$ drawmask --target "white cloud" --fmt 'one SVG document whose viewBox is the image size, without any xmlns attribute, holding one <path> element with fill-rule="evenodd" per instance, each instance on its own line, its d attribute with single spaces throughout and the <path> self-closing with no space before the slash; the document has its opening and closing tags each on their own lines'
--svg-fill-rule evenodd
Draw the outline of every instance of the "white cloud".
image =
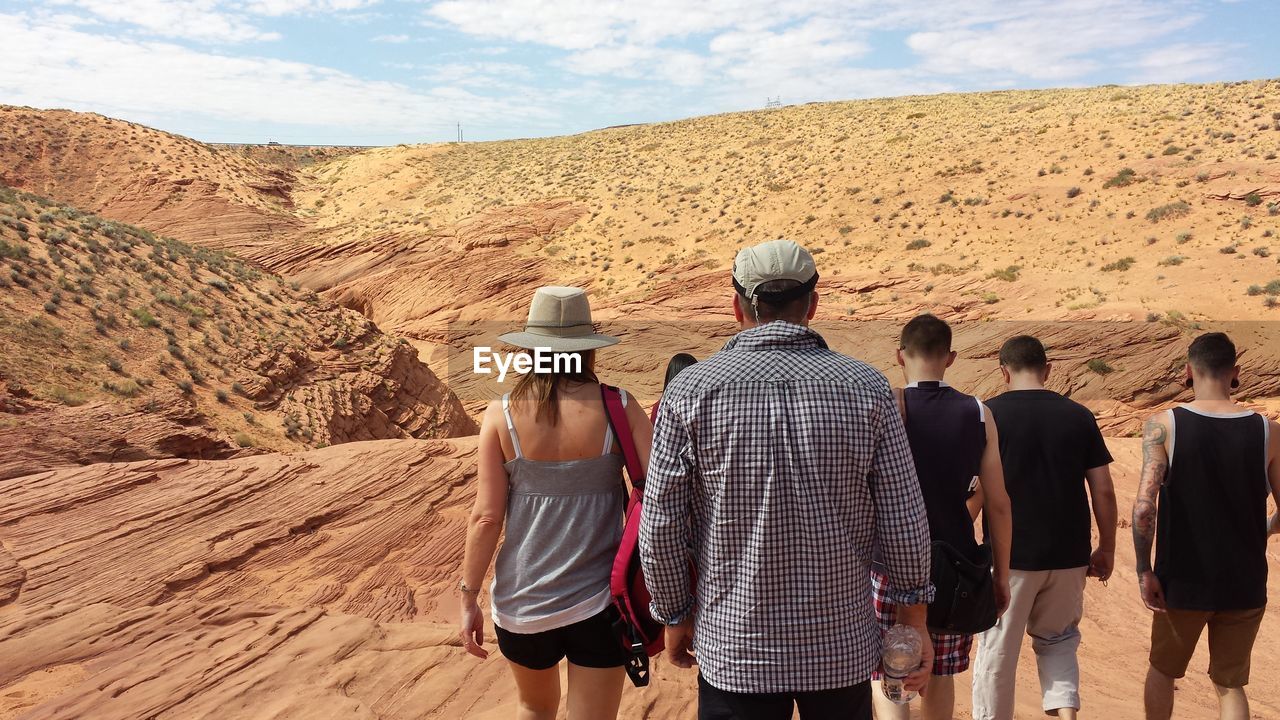
<svg viewBox="0 0 1280 720">
<path fill-rule="evenodd" d="M 834 21 L 815 18 L 801 25 L 778 32 L 766 30 L 726 32 L 715 37 L 708 43 L 711 53 L 724 59 L 738 67 L 741 75 L 770 70 L 803 71 L 838 67 L 867 53 L 870 47 Z"/>
<path fill-rule="evenodd" d="M 708 64 L 707 58 L 695 53 L 679 50 L 637 45 L 618 45 L 597 47 L 572 53 L 561 62 L 561 66 L 577 74 L 592 76 L 611 76 L 632 79 L 657 79 L 682 87 L 692 87 L 705 83 Z"/>
<path fill-rule="evenodd" d="M 796 0 L 790 3 L 771 0 L 705 0 L 693 3 L 682 0 L 562 0 L 552 3 L 535 0 L 445 0 L 434 4 L 428 10 L 430 15 L 472 35 L 536 43 L 569 50 L 582 50 L 609 45 L 651 45 L 670 39 L 734 28 L 748 30 L 762 29 L 807 16 L 822 6 L 839 5 L 835 0 Z"/>
<path fill-rule="evenodd" d="M 276 17 L 291 14 L 349 12 L 376 4 L 379 0 L 51 0 L 52 4 L 78 8 L 102 21 L 130 25 L 150 35 L 215 43 L 234 43 L 279 40 L 279 33 L 260 30 L 255 21 L 257 16 Z"/>
<path fill-rule="evenodd" d="M 226 11 L 219 0 L 55 0 L 60 5 L 72 5 L 91 14 L 102 21 L 132 25 L 150 34 L 208 42 L 238 42 L 272 40 L 279 39 L 279 34 L 260 30 L 239 14 Z"/>
<path fill-rule="evenodd" d="M 513 63 L 491 62 L 478 62 L 474 63 L 449 63 L 437 65 L 413 66 L 425 72 L 421 77 L 436 86 L 509 88 L 528 81 L 534 77 L 533 72 L 526 66 Z"/>
<path fill-rule="evenodd" d="M 1182 43 L 1160 48 L 1147 52 L 1134 65 L 1139 72 L 1133 79 L 1137 82 L 1148 83 L 1186 82 L 1217 77 L 1232 66 L 1231 51 L 1236 48 L 1230 45 L 1218 43 L 1191 44 Z"/>
<path fill-rule="evenodd" d="M 357 129 L 363 133 L 411 133 L 456 120 L 518 115 L 531 122 L 553 118 L 554 112 L 518 94 L 493 99 L 458 87 L 419 92 L 398 83 L 367 80 L 330 68 L 296 62 L 201 52 L 169 43 L 112 38 L 65 27 L 36 24 L 26 17 L 0 14 L 0 66 L 7 70 L 0 78 L 0 95 L 9 103 L 88 110 L 134 119 L 192 116 L 220 119 L 224 122 L 254 122 Z"/>
<path fill-rule="evenodd" d="M 243 3 L 245 10 L 252 13 L 270 16 L 281 16 L 290 14 L 309 13 L 324 13 L 354 11 L 377 4 L 381 0 L 250 0 Z"/>
<path fill-rule="evenodd" d="M 380 43 L 395 44 L 401 44 L 406 43 L 411 39 L 409 35 L 405 34 L 385 34 L 373 37 L 372 41 Z"/>
<path fill-rule="evenodd" d="M 1104 52 L 1138 46 L 1195 24 L 1200 17 L 1175 12 L 1168 6 L 1130 0 L 1120 3 L 1109 0 L 1078 0 L 1069 4 L 1049 4 L 987 26 L 918 32 L 908 36 L 907 45 L 920 56 L 924 69 L 942 75 L 981 72 L 1011 73 L 1035 79 L 1060 81 L 1083 76 L 1104 67 Z"/>
<path fill-rule="evenodd" d="M 577 74 L 660 80 L 686 89 L 707 84 L 716 85 L 750 83 L 762 78 L 787 83 L 793 75 L 803 76 L 835 70 L 866 53 L 870 47 L 835 20 L 814 18 L 780 30 L 761 29 L 742 30 L 734 29 L 714 35 L 708 42 L 708 52 L 701 53 L 676 47 L 632 43 L 599 46 L 570 53 L 562 63 L 563 67 Z"/>
<path fill-rule="evenodd" d="M 970 87 L 1007 87 L 1025 79 L 1071 83 L 1107 67 L 1124 66 L 1134 53 L 1198 22 L 1201 0 L 1072 0 L 969 0 L 947 3 L 930 0 L 709 0 L 691 4 L 685 0 L 557 0 L 439 0 L 426 10 L 432 22 L 475 36 L 547 46 L 569 52 L 556 64 L 579 75 L 653 81 L 678 88 L 706 88 L 711 96 L 738 96 L 786 93 L 804 99 L 854 96 L 874 89 L 893 94 L 951 87 L 962 77 Z M 894 68 L 857 67 L 870 51 L 871 34 L 884 31 L 909 32 L 903 62 Z"/>
</svg>

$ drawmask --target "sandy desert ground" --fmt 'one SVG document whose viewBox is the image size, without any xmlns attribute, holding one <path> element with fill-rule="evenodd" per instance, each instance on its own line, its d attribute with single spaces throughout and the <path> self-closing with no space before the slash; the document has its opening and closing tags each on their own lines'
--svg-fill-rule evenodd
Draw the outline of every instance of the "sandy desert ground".
<svg viewBox="0 0 1280 720">
<path fill-rule="evenodd" d="M 652 402 L 670 353 L 710 354 L 733 333 L 727 270 L 737 246 L 785 235 L 814 249 L 823 278 L 817 325 L 834 346 L 890 372 L 896 327 L 924 309 L 956 321 L 956 385 L 986 397 L 1000 391 L 995 353 L 1004 337 L 1026 331 L 1044 337 L 1055 365 L 1051 385 L 1091 407 L 1110 440 L 1123 517 L 1135 492 L 1140 418 L 1189 396 L 1178 380 L 1186 342 L 1200 329 L 1228 329 L 1244 350 L 1242 399 L 1274 417 L 1280 409 L 1280 81 L 990 93 L 818 104 L 535 140 L 327 150 L 211 146 L 99 115 L 0 106 L 0 206 L 0 659 L 0 718 L 509 718 L 514 690 L 500 658 L 477 662 L 456 647 L 452 596 L 474 476 L 474 417 L 501 388 L 470 373 L 470 349 L 519 324 L 533 287 L 551 283 L 588 287 L 602 327 L 625 341 L 600 355 L 601 375 Z M 1137 597 L 1124 519 L 1117 573 L 1108 587 L 1089 585 L 1081 656 L 1089 716 L 1138 718 L 1148 618 Z M 694 679 L 659 662 L 653 688 L 626 691 L 624 717 L 690 718 Z M 1254 716 L 1280 718 L 1280 621 L 1268 616 L 1255 654 Z M 1201 651 L 1179 693 L 1179 717 L 1206 717 L 1213 704 Z M 1021 672 L 1019 717 L 1040 717 L 1030 648 Z"/>
</svg>

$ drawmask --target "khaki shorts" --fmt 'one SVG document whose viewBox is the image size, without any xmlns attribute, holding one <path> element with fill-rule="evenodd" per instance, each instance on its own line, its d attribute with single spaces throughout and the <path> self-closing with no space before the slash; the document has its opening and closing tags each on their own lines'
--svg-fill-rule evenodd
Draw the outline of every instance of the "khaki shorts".
<svg viewBox="0 0 1280 720">
<path fill-rule="evenodd" d="M 1171 609 L 1153 614 L 1150 662 L 1155 669 L 1172 678 L 1183 678 L 1203 630 L 1207 624 L 1210 659 L 1208 672 L 1214 684 L 1226 688 L 1240 688 L 1248 684 L 1252 650 L 1264 612 L 1264 608 L 1247 610 L 1215 612 Z"/>
</svg>

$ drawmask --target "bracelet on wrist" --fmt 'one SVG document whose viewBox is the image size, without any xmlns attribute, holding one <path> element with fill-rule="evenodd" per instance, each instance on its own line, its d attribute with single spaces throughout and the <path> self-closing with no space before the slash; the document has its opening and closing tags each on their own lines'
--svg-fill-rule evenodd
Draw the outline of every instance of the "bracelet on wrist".
<svg viewBox="0 0 1280 720">
<path fill-rule="evenodd" d="M 467 585 L 466 581 L 460 579 L 458 585 L 458 590 L 463 594 L 479 596 L 478 595 L 480 591 L 477 589 L 473 589 Z"/>
</svg>

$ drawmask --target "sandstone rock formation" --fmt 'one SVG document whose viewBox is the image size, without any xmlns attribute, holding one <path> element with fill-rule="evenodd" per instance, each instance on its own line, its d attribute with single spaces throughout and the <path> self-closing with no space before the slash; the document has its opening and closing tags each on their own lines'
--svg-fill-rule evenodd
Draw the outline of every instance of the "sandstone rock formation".
<svg viewBox="0 0 1280 720">
<path fill-rule="evenodd" d="M 264 455 L 221 461 L 161 460 L 71 468 L 0 481 L 0 668 L 0 718 L 133 720 L 137 718 L 185 719 L 509 718 L 514 711 L 513 683 L 499 653 L 482 662 L 463 654 L 456 637 L 453 598 L 467 512 L 474 496 L 475 440 L 355 442 L 296 455 Z M 1089 582 L 1083 628 L 1082 675 L 1088 706 L 1101 718 L 1137 719 L 1149 616 L 1138 599 L 1130 545 L 1120 542 L 1116 574 L 1109 586 Z M 689 718 L 696 693 L 694 675 L 657 661 L 653 687 L 625 690 L 622 718 Z M 1199 657 L 1179 691 L 1179 711 L 1189 717 L 1207 716 L 1215 702 Z M 1121 507 L 1131 504 L 1139 459 L 1137 440 L 1112 441 Z M 1032 652 L 1027 643 L 1019 678 L 1019 718 L 1040 715 Z M 1268 617 L 1255 650 L 1255 669 L 1278 666 L 1280 625 Z M 1256 717 L 1280 715 L 1280 689 L 1261 678 L 1249 688 Z M 1272 573 L 1271 592 L 1280 591 L 1280 574 Z M 957 692 L 962 718 L 967 694 Z"/>
<path fill-rule="evenodd" d="M 0 364 L 0 475 L 27 474 L 51 465 L 165 457 L 223 458 L 255 452 L 254 448 L 284 448 L 370 439 L 447 437 L 471 434 L 477 427 L 456 399 L 405 341 L 385 336 L 371 320 L 268 275 L 231 256 L 156 236 L 139 228 L 111 222 L 39 198 L 0 188 Z"/>
<path fill-rule="evenodd" d="M 173 457 L 188 458 L 222 459 L 253 454 L 260 451 L 239 447 L 231 437 L 220 434 L 205 424 L 207 419 L 198 412 L 194 403 L 188 396 L 172 392 L 132 406 L 101 401 L 75 407 L 16 397 L 0 389 L 0 413 L 22 416 L 8 421 L 0 434 L 5 445 L 0 451 L 0 479 L 6 479 L 65 464 L 87 464 Z"/>
</svg>

